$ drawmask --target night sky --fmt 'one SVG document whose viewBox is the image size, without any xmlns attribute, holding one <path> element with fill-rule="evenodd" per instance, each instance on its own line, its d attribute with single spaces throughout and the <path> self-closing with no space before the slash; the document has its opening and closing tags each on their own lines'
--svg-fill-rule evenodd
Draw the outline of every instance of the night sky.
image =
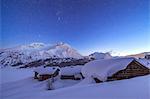
<svg viewBox="0 0 150 99">
<path fill-rule="evenodd" d="M 1 11 L 2 23 L 1 38 L 2 42 L 1 47 L 4 48 L 9 47 L 36 42 L 50 43 L 64 42 L 69 44 L 80 52 L 81 54 L 86 55 L 92 52 L 96 51 L 103 52 L 112 51 L 114 55 L 122 55 L 141 52 L 146 51 L 150 51 L 150 26 L 148 18 L 149 18 L 149 0 L 1 0 Z"/>
</svg>

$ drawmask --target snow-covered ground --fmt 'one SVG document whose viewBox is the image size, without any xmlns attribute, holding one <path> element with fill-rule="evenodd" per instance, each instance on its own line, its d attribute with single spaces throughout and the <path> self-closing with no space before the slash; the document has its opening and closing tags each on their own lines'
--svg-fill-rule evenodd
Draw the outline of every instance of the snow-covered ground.
<svg viewBox="0 0 150 99">
<path fill-rule="evenodd" d="M 7 68 L 0 69 L 0 84 L 3 83 L 14 81 L 20 80 L 25 78 L 33 76 L 33 70 L 31 69 L 19 69 L 13 68 L 8 66 Z"/>
<path fill-rule="evenodd" d="M 68 80 L 56 80 L 54 84 L 56 90 L 47 90 L 47 81 L 44 81 L 40 82 L 34 79 L 33 78 L 32 69 L 19 69 L 21 70 L 15 69 L 11 69 L 7 68 L 7 71 L 4 67 L 4 69 L 1 69 L 2 77 L 2 84 L 0 84 L 0 95 L 1 95 L 0 99 L 150 99 L 150 75 L 124 80 L 108 82 L 96 84 L 84 84 L 87 82 Z M 12 80 L 9 79 L 12 78 Z M 6 75 L 8 76 L 3 76 Z"/>
</svg>

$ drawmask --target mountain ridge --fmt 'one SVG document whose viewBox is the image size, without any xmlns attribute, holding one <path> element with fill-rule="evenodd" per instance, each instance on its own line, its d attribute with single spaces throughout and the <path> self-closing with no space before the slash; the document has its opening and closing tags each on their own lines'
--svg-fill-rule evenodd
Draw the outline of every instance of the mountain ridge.
<svg viewBox="0 0 150 99">
<path fill-rule="evenodd" d="M 25 63 L 35 61 L 40 59 L 53 58 L 70 58 L 81 59 L 84 57 L 68 44 L 60 42 L 61 43 L 53 44 L 55 45 L 50 45 L 42 43 L 32 43 L 27 45 L 23 45 L 15 47 L 3 49 L 0 50 L 0 64 L 7 65 L 13 65 L 17 63 Z"/>
<path fill-rule="evenodd" d="M 144 58 L 146 56 L 144 55 L 150 54 L 150 52 L 142 52 L 140 53 L 128 55 L 126 55 L 126 57 L 130 57 L 139 58 Z"/>
</svg>

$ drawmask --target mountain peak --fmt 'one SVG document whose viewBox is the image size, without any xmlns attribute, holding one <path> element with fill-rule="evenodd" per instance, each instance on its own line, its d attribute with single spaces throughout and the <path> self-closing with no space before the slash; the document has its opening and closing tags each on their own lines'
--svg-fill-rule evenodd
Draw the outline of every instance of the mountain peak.
<svg viewBox="0 0 150 99">
<path fill-rule="evenodd" d="M 25 45 L 21 45 L 14 48 L 12 48 L 10 49 L 17 50 L 33 50 L 40 49 L 46 46 L 44 43 L 40 43 L 36 42 L 37 43 L 33 43 Z"/>
<path fill-rule="evenodd" d="M 71 58 L 80 59 L 84 57 L 80 54 L 74 49 L 69 45 L 65 43 L 61 42 L 59 43 L 58 43 L 54 45 L 50 45 L 42 43 L 33 43 L 26 45 L 24 45 L 8 49 L 4 50 L 0 57 L 0 63 L 3 62 L 4 62 L 3 64 L 7 65 L 11 65 L 17 63 L 25 63 L 35 61 L 40 59 L 55 58 Z"/>
<path fill-rule="evenodd" d="M 93 52 L 95 53 L 88 55 L 92 58 L 97 59 L 107 59 L 112 58 L 112 57 L 109 52 L 104 53 L 98 52 Z"/>
<path fill-rule="evenodd" d="M 57 45 L 64 45 L 66 43 L 62 42 L 58 42 L 58 43 L 55 44 Z"/>
<path fill-rule="evenodd" d="M 29 44 L 30 47 L 42 47 L 46 45 L 43 43 L 36 42 L 34 43 Z"/>
<path fill-rule="evenodd" d="M 63 46 L 72 47 L 68 44 L 63 42 L 59 42 L 54 45 L 56 46 Z"/>
</svg>

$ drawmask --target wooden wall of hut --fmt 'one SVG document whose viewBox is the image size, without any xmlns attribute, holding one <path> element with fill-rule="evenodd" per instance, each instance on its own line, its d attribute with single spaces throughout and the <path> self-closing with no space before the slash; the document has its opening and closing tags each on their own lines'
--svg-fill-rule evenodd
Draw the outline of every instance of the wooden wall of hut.
<svg viewBox="0 0 150 99">
<path fill-rule="evenodd" d="M 43 81 L 48 79 L 52 77 L 52 75 L 48 74 L 42 74 L 44 75 L 39 75 L 38 79 L 39 81 Z"/>
<path fill-rule="evenodd" d="M 74 80 L 81 80 L 81 78 L 77 77 L 76 77 L 73 75 L 61 75 L 60 79 L 61 78 L 63 80 L 69 80 L 67 79 Z"/>
<path fill-rule="evenodd" d="M 141 64 L 135 60 L 133 61 L 128 65 L 126 69 L 118 71 L 118 72 L 114 74 L 110 77 L 108 77 L 108 81 L 116 80 L 127 79 L 139 76 L 141 76 L 145 75 L 150 74 L 150 69 L 149 69 Z"/>
</svg>

